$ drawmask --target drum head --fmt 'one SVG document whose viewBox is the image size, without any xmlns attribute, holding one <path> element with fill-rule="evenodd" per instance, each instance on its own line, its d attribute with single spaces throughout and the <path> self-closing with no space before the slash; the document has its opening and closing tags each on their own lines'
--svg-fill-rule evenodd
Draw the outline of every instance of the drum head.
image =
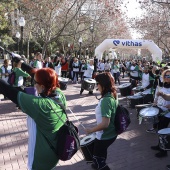
<svg viewBox="0 0 170 170">
<path fill-rule="evenodd" d="M 158 115 L 159 111 L 159 109 L 154 107 L 147 107 L 149 108 L 144 108 L 140 111 L 139 115 L 140 113 L 140 116 L 145 117 L 150 117 Z"/>
<path fill-rule="evenodd" d="M 95 139 L 96 135 L 97 134 L 93 133 L 87 136 L 82 139 L 81 138 L 80 144 L 81 146 L 85 145 L 89 143 Z"/>
<path fill-rule="evenodd" d="M 144 97 L 139 95 L 134 95 L 132 96 L 127 96 L 128 99 L 139 99 Z"/>
<path fill-rule="evenodd" d="M 137 92 L 139 93 L 134 94 L 134 96 L 142 96 L 143 93 L 141 92 Z"/>
<path fill-rule="evenodd" d="M 142 86 L 138 86 L 136 87 L 135 87 L 131 90 L 137 91 L 141 90 L 143 87 Z"/>
<path fill-rule="evenodd" d="M 67 78 L 62 77 L 58 77 L 58 80 L 61 82 L 68 82 L 69 79 Z"/>
<path fill-rule="evenodd" d="M 84 78 L 84 82 L 85 81 L 88 83 L 93 83 L 93 84 L 97 82 L 93 79 L 89 78 Z"/>
<path fill-rule="evenodd" d="M 160 130 L 159 129 L 158 134 L 164 134 L 162 135 L 170 134 L 170 128 L 165 128 Z"/>
<path fill-rule="evenodd" d="M 131 86 L 131 83 L 125 83 L 117 87 L 119 88 L 122 89 L 120 88 L 125 88 Z"/>
</svg>

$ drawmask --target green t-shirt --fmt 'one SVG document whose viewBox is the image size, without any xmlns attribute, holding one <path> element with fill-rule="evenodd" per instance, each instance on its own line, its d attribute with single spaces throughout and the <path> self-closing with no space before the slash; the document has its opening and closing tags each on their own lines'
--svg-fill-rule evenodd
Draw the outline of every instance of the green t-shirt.
<svg viewBox="0 0 170 170">
<path fill-rule="evenodd" d="M 21 109 L 35 121 L 37 130 L 36 136 L 36 140 L 34 154 L 34 158 L 32 168 L 34 170 L 50 170 L 55 167 L 58 161 L 58 159 L 56 155 L 52 149 L 51 149 L 44 136 L 45 135 L 53 146 L 56 147 L 57 143 L 57 132 L 59 128 L 63 125 L 63 123 L 58 117 L 59 115 L 64 122 L 66 121 L 66 116 L 60 106 L 55 103 L 52 99 L 48 98 L 44 98 L 31 95 L 21 92 L 19 92 L 18 97 L 18 102 Z M 60 89 L 57 89 L 57 93 L 60 97 L 60 99 L 59 99 L 64 106 L 66 106 L 66 99 L 64 95 Z M 51 104 L 52 106 L 53 109 L 51 109 Z M 56 114 L 57 112 L 58 116 Z"/>
<path fill-rule="evenodd" d="M 23 77 L 26 77 L 31 76 L 29 74 L 25 72 L 20 68 L 16 68 L 18 67 L 14 68 L 13 70 L 15 73 L 15 82 L 13 86 L 15 87 L 19 87 L 23 85 L 24 79 L 23 81 Z"/>
<path fill-rule="evenodd" d="M 116 136 L 117 136 L 117 134 L 115 130 L 115 123 L 114 125 L 115 116 L 117 105 L 117 101 L 112 97 L 110 93 L 106 94 L 99 102 L 97 107 L 96 108 L 96 116 L 97 124 L 98 124 L 102 121 L 102 117 L 105 117 L 110 118 L 110 123 L 108 127 L 102 131 L 98 132 L 96 132 L 97 138 L 100 140 L 105 140 L 113 138 Z"/>
</svg>

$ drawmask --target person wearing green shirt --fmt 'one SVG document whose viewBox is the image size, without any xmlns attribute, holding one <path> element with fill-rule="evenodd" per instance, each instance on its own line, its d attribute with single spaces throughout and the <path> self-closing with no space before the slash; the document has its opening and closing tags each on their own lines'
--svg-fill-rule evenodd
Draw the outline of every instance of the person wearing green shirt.
<svg viewBox="0 0 170 170">
<path fill-rule="evenodd" d="M 66 116 L 64 111 L 58 104 L 59 101 L 66 108 L 66 100 L 65 96 L 60 89 L 58 77 L 54 70 L 50 68 L 44 68 L 36 70 L 31 67 L 25 63 L 21 63 L 21 68 L 32 76 L 34 80 L 34 86 L 37 92 L 38 96 L 27 94 L 6 83 L 6 82 L 0 79 L 0 93 L 6 96 L 13 102 L 19 106 L 24 113 L 34 120 L 35 124 L 29 129 L 28 129 L 30 133 L 27 133 L 30 135 L 28 140 L 30 143 L 30 137 L 32 140 L 30 145 L 28 142 L 28 170 L 52 170 L 58 163 L 59 159 L 55 152 L 51 148 L 48 142 L 50 142 L 52 146 L 56 149 L 57 147 L 58 131 L 63 125 L 66 120 Z M 15 57 L 13 62 L 18 62 L 19 59 Z M 27 122 L 28 125 L 31 122 Z"/>
<path fill-rule="evenodd" d="M 117 136 L 114 123 L 116 110 L 118 105 L 117 98 L 117 94 L 116 89 L 114 83 L 114 79 L 110 72 L 106 72 L 100 74 L 96 76 L 96 80 L 98 88 L 101 94 L 101 97 L 97 106 L 95 110 L 97 125 L 91 128 L 89 128 L 85 129 L 86 133 L 88 134 L 95 133 L 96 137 L 94 141 L 93 158 L 92 168 L 98 170 L 100 169 L 105 170 L 110 170 L 109 166 L 106 164 L 107 152 L 108 147 L 116 140 Z"/>
<path fill-rule="evenodd" d="M 13 63 L 14 69 L 13 67 L 13 71 L 15 74 L 15 81 L 13 85 L 15 87 L 22 88 L 23 90 L 24 76 L 26 78 L 30 78 L 30 75 L 21 69 L 21 65 L 23 61 L 21 60 L 22 61 L 15 62 Z"/>
</svg>

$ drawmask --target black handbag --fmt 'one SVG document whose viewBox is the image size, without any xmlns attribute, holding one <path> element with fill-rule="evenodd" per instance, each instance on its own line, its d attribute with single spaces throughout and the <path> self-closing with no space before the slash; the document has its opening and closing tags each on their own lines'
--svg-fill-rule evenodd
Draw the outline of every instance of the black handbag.
<svg viewBox="0 0 170 170">
<path fill-rule="evenodd" d="M 64 123 L 60 116 L 55 112 L 56 114 L 59 118 L 64 124 L 58 131 L 57 134 L 57 145 L 55 150 L 55 148 L 50 142 L 47 137 L 43 134 L 48 143 L 50 147 L 56 154 L 59 159 L 63 161 L 70 160 L 73 156 L 80 148 L 80 141 L 78 133 L 78 128 L 72 123 L 74 122 L 69 121 L 68 117 L 66 113 L 66 111 L 63 105 L 59 103 L 57 103 L 63 110 L 65 112 L 67 119 L 68 120 Z M 52 108 L 55 111 L 52 107 L 51 105 L 51 110 Z M 48 104 L 52 105 L 50 103 Z"/>
</svg>

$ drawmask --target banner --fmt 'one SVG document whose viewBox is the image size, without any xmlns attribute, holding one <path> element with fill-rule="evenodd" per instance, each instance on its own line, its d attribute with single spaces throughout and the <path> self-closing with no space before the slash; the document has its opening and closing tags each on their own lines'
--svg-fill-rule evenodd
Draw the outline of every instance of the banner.
<svg viewBox="0 0 170 170">
<path fill-rule="evenodd" d="M 114 49 L 118 48 L 135 49 L 148 49 L 152 55 L 152 60 L 156 62 L 161 62 L 162 60 L 162 51 L 153 41 L 149 40 L 134 40 L 118 39 L 106 39 L 97 47 L 96 47 L 95 51 L 95 55 L 98 59 L 102 59 L 103 53 L 106 50 L 110 48 L 114 48 Z"/>
</svg>

